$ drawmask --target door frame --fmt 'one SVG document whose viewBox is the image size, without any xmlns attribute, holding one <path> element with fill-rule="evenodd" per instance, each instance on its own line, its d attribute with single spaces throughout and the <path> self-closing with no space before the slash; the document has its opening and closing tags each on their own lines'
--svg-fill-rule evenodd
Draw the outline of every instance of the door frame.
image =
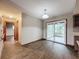
<svg viewBox="0 0 79 59">
<path fill-rule="evenodd" d="M 18 33 L 18 20 L 12 19 L 5 17 L 3 19 L 3 24 L 2 22 L 3 26 L 3 41 L 4 41 L 8 40 L 6 38 L 6 31 L 7 33 L 6 28 L 6 23 L 9 22 L 7 23 L 12 23 L 14 26 L 14 40 L 17 41 L 18 41 L 18 36 L 19 38 Z"/>
<path fill-rule="evenodd" d="M 53 42 L 65 45 L 67 45 L 67 19 L 60 19 L 62 20 L 58 20 L 50 21 L 46 22 L 46 29 L 49 22 L 49 24 L 52 24 L 54 22 L 55 22 L 59 21 L 57 22 L 61 21 L 65 21 L 65 29 L 66 27 L 65 32 L 66 30 L 65 35 L 65 44 L 53 41 Z M 47 37 L 47 29 L 46 31 L 46 39 Z"/>
</svg>

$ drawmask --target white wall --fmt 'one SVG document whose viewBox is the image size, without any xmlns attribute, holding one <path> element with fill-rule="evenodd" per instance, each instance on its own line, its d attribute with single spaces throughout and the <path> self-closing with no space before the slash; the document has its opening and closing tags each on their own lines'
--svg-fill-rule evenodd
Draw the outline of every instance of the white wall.
<svg viewBox="0 0 79 59">
<path fill-rule="evenodd" d="M 42 38 L 42 21 L 38 19 L 34 18 L 30 16 L 28 16 L 24 14 L 23 13 L 22 26 L 22 44 L 26 44 L 40 39 Z"/>
</svg>

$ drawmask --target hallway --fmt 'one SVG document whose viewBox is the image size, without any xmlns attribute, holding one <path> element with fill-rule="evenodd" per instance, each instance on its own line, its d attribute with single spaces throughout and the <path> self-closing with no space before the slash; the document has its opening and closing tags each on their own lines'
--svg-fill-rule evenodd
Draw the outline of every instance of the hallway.
<svg viewBox="0 0 79 59">
<path fill-rule="evenodd" d="M 79 56 L 78 58 L 77 53 L 75 53 L 73 49 L 71 47 L 67 47 L 63 45 L 51 42 L 52 41 L 41 40 L 39 41 L 37 41 L 26 45 L 22 46 L 18 43 L 12 44 L 8 42 L 6 42 L 5 41 L 4 46 L 2 54 L 2 58 L 0 59 L 79 59 Z"/>
</svg>

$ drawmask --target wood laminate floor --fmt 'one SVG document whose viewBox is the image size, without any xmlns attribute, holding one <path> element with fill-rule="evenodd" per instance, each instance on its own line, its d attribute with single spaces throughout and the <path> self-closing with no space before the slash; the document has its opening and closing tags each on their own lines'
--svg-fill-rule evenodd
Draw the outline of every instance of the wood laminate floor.
<svg viewBox="0 0 79 59">
<path fill-rule="evenodd" d="M 4 46 L 1 59 L 79 59 L 78 55 L 76 55 L 78 54 L 74 51 L 75 50 L 70 47 L 65 46 L 60 44 L 54 43 L 50 41 L 42 40 L 38 41 L 22 46 L 18 43 L 12 44 L 6 42 L 5 41 Z"/>
</svg>

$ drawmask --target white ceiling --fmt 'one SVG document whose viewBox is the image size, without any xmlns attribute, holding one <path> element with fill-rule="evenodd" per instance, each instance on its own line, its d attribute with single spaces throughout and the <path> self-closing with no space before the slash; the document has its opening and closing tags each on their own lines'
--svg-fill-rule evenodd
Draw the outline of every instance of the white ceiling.
<svg viewBox="0 0 79 59">
<path fill-rule="evenodd" d="M 72 11 L 74 9 L 76 2 L 76 0 L 10 0 L 22 8 L 23 12 L 24 12 L 28 15 L 41 19 L 42 19 L 42 16 L 44 12 L 44 9 L 47 9 L 47 13 L 49 16 L 50 17 L 61 15 Z"/>
</svg>

